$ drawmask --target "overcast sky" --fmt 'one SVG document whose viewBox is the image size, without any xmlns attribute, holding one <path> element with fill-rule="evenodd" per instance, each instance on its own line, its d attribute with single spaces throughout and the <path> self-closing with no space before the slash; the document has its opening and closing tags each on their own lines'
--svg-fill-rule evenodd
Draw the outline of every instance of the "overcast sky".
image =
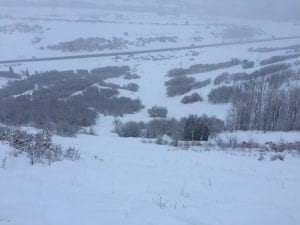
<svg viewBox="0 0 300 225">
<path fill-rule="evenodd" d="M 12 4 L 20 6 L 34 4 L 34 5 L 41 4 L 52 6 L 77 6 L 79 7 L 97 5 L 109 5 L 112 7 L 118 8 L 119 10 L 123 7 L 127 9 L 131 8 L 145 10 L 147 9 L 152 10 L 156 8 L 161 10 L 178 9 L 176 10 L 192 11 L 199 14 L 220 15 L 249 16 L 254 16 L 280 18 L 300 18 L 300 0 L 0 0 L 0 4 Z"/>
<path fill-rule="evenodd" d="M 242 16 L 242 15 L 251 16 L 251 15 L 256 16 L 260 15 L 261 16 L 267 16 L 267 17 L 271 16 L 275 18 L 278 17 L 289 17 L 291 16 L 296 17 L 300 17 L 300 0 L 186 0 L 191 2 L 197 6 L 196 8 L 200 10 L 203 6 L 203 11 L 206 11 L 207 13 L 214 14 L 230 14 Z"/>
</svg>

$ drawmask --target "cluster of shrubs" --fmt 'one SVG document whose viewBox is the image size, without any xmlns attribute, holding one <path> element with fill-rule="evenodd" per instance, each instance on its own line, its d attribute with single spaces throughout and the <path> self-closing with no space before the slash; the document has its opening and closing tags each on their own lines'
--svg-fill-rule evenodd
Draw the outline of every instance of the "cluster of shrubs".
<svg viewBox="0 0 300 225">
<path fill-rule="evenodd" d="M 205 79 L 207 80 L 199 81 L 195 82 L 193 85 L 193 89 L 198 89 L 203 88 L 211 84 L 211 79 Z"/>
<path fill-rule="evenodd" d="M 269 65 L 255 71 L 249 74 L 245 72 L 230 74 L 227 72 L 225 72 L 221 74 L 214 79 L 214 85 L 227 84 L 231 84 L 229 83 L 233 82 L 235 83 L 240 81 L 253 80 L 262 77 L 264 77 L 281 73 L 286 73 L 287 70 L 289 75 L 290 74 L 294 73 L 288 69 L 292 66 L 290 64 L 280 63 L 279 64 Z"/>
<path fill-rule="evenodd" d="M 98 51 L 107 50 L 120 49 L 126 47 L 128 43 L 125 39 L 114 37 L 112 39 L 108 39 L 96 37 L 90 37 L 88 38 L 78 38 L 74 40 L 66 42 L 62 42 L 54 45 L 48 45 L 47 47 L 48 49 L 65 51 L 66 52 L 70 52 L 89 51 Z"/>
<path fill-rule="evenodd" d="M 0 26 L 0 33 L 8 33 L 10 34 L 15 32 L 26 33 L 43 33 L 43 27 L 39 25 L 34 25 L 32 26 L 27 24 L 21 23 L 15 23 L 15 24 Z"/>
<path fill-rule="evenodd" d="M 128 80 L 139 79 L 140 79 L 140 76 L 136 74 L 129 74 L 131 73 L 124 75 L 124 79 Z"/>
<path fill-rule="evenodd" d="M 167 76 L 171 77 L 175 77 L 184 75 L 201 73 L 213 71 L 215 70 L 229 68 L 240 64 L 243 62 L 239 59 L 235 58 L 231 59 L 231 60 L 214 64 L 197 64 L 193 65 L 186 69 L 182 68 L 176 68 L 169 71 L 168 70 Z"/>
<path fill-rule="evenodd" d="M 189 74 L 189 70 L 187 69 L 179 68 L 175 68 L 170 70 L 169 70 L 166 76 L 171 77 L 176 77 Z"/>
<path fill-rule="evenodd" d="M 215 78 L 213 83 L 215 84 L 213 85 L 219 85 L 225 83 L 223 84 L 227 84 L 231 83 L 233 76 L 227 72 L 225 72 L 221 74 Z"/>
<path fill-rule="evenodd" d="M 130 83 L 128 84 L 124 86 L 123 85 L 123 89 L 129 90 L 129 91 L 133 92 L 137 92 L 139 90 L 139 86 L 135 83 Z"/>
<path fill-rule="evenodd" d="M 260 61 L 261 66 L 262 65 L 266 65 L 280 62 L 287 60 L 296 58 L 300 57 L 300 55 L 298 52 L 297 54 L 285 55 L 274 56 L 270 58 Z"/>
<path fill-rule="evenodd" d="M 191 77 L 188 77 L 184 75 L 182 76 L 175 77 L 165 82 L 165 86 L 167 86 L 167 94 L 169 97 L 173 97 L 177 95 L 182 95 L 192 90 L 195 82 L 195 78 Z"/>
<path fill-rule="evenodd" d="M 256 149 L 260 151 L 261 152 L 273 152 L 280 153 L 286 151 L 300 151 L 300 142 L 286 142 L 282 141 L 277 143 L 271 142 L 262 143 L 258 143 L 252 140 L 244 141 L 240 141 L 236 138 L 238 137 L 230 136 L 225 137 L 227 138 L 223 138 L 217 137 L 215 140 L 215 144 L 222 149 L 226 150 L 231 149 Z"/>
<path fill-rule="evenodd" d="M 178 38 L 177 36 L 163 36 L 159 37 L 152 37 L 144 38 L 140 37 L 142 38 L 137 38 L 137 41 L 142 43 L 142 45 L 149 44 L 155 42 L 170 42 L 174 43 L 177 42 Z"/>
<path fill-rule="evenodd" d="M 191 104 L 197 102 L 202 102 L 203 100 L 203 98 L 197 93 L 193 93 L 192 95 L 186 96 L 181 99 L 181 103 L 186 104 Z"/>
<path fill-rule="evenodd" d="M 47 127 L 57 134 L 61 135 L 72 136 L 76 134 L 82 127 L 90 126 L 94 124 L 97 118 L 98 112 L 107 115 L 121 116 L 125 114 L 137 112 L 144 107 L 139 99 L 132 99 L 125 97 L 118 97 L 119 92 L 117 88 L 126 88 L 136 92 L 138 86 L 131 84 L 126 87 L 121 87 L 118 85 L 105 83 L 104 79 L 121 76 L 128 71 L 128 67 L 106 67 L 92 70 L 91 72 L 82 70 L 75 71 L 51 71 L 31 76 L 27 79 L 10 82 L 6 87 L 0 89 L 0 122 L 9 125 L 29 125 L 41 128 Z"/>
<path fill-rule="evenodd" d="M 141 122 L 135 122 L 131 121 L 123 124 L 119 120 L 115 121 L 115 131 L 119 136 L 124 137 L 132 137 L 155 138 L 160 138 L 165 135 L 177 141 L 207 141 L 211 135 L 215 134 L 224 130 L 224 122 L 214 117 L 201 116 L 193 115 L 189 115 L 191 116 L 181 118 L 180 120 L 172 119 L 154 119 L 147 123 Z"/>
<path fill-rule="evenodd" d="M 255 64 L 255 62 L 253 61 L 247 60 L 243 60 L 242 64 L 242 68 L 245 69 L 253 68 Z"/>
<path fill-rule="evenodd" d="M 169 97 L 173 97 L 178 95 L 182 95 L 185 94 L 194 89 L 197 89 L 202 88 L 209 85 L 211 83 L 211 79 L 207 79 L 203 81 L 196 81 L 196 79 L 192 77 L 189 77 L 185 75 L 181 75 L 183 76 L 178 76 L 171 79 L 165 82 L 165 86 L 167 86 L 167 94 Z"/>
<path fill-rule="evenodd" d="M 160 37 L 138 38 L 133 41 L 129 41 L 123 38 L 117 37 L 113 37 L 109 39 L 98 37 L 78 38 L 71 41 L 63 42 L 56 44 L 47 46 L 48 49 L 57 50 L 68 52 L 92 51 L 114 50 L 119 49 L 123 49 L 130 45 L 134 45 L 136 46 L 150 44 L 154 42 L 170 42 L 174 43 L 178 41 L 178 37 L 174 36 L 164 36 Z"/>
<path fill-rule="evenodd" d="M 148 108 L 148 112 L 150 116 L 150 117 L 155 118 L 166 118 L 168 113 L 168 111 L 166 107 L 158 106 L 155 106 L 151 107 L 149 110 Z"/>
<path fill-rule="evenodd" d="M 35 134 L 28 133 L 24 131 L 16 130 L 4 127 L 0 127 L 0 141 L 7 143 L 15 149 L 14 155 L 17 155 L 21 153 L 25 153 L 28 157 L 31 165 L 38 163 L 48 163 L 49 165 L 54 162 L 63 160 L 64 159 L 72 160 L 76 160 L 80 159 L 80 155 L 78 151 L 74 148 L 70 148 L 64 149 L 59 145 L 54 144 L 52 141 L 52 133 L 48 130 L 44 130 Z"/>
<path fill-rule="evenodd" d="M 216 70 L 221 69 L 228 68 L 241 64 L 241 60 L 240 60 L 236 58 L 232 58 L 231 60 L 224 62 L 222 62 L 214 64 L 199 64 L 193 65 L 189 67 L 189 73 L 191 74 L 207 72 Z"/>
<path fill-rule="evenodd" d="M 232 98 L 233 98 L 238 95 L 239 95 L 240 91 L 239 88 L 232 86 L 222 86 L 211 90 L 208 96 L 209 101 L 216 104 L 219 103 L 227 103 L 231 102 Z"/>
<path fill-rule="evenodd" d="M 257 48 L 250 48 L 249 51 L 252 52 L 261 52 L 259 53 L 270 52 L 278 51 L 287 50 L 295 50 L 300 49 L 300 45 L 298 44 L 296 45 L 294 45 L 282 47 L 273 47 Z"/>
<path fill-rule="evenodd" d="M 34 37 L 31 41 L 31 44 L 34 45 L 41 42 L 43 39 L 42 37 L 38 36 Z"/>
</svg>

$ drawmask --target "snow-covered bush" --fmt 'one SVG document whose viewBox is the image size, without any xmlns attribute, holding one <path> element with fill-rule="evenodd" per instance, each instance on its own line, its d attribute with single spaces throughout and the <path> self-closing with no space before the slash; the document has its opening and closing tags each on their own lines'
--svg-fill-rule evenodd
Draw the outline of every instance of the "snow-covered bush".
<svg viewBox="0 0 300 225">
<path fill-rule="evenodd" d="M 214 79 L 214 85 L 219 85 L 223 83 L 228 84 L 230 83 L 232 79 L 232 75 L 227 72 L 225 72 L 221 74 Z"/>
<path fill-rule="evenodd" d="M 207 80 L 199 81 L 195 82 L 193 85 L 193 89 L 199 89 L 207 86 L 211 83 L 211 79 L 205 79 Z"/>
<path fill-rule="evenodd" d="M 123 124 L 119 121 L 115 123 L 115 131 L 122 137 L 132 137 L 155 138 L 159 138 L 165 135 L 169 137 L 174 140 L 193 141 L 207 141 L 209 136 L 220 132 L 224 130 L 224 122 L 214 117 L 200 116 L 195 115 L 191 115 L 188 117 L 184 117 L 179 120 L 173 119 L 156 119 L 152 120 L 147 123 L 139 122 L 135 122 L 131 121 Z"/>
<path fill-rule="evenodd" d="M 23 33 L 43 33 L 44 31 L 43 27 L 39 25 L 35 24 L 36 25 L 30 25 L 23 23 L 14 23 L 16 24 L 12 24 L 1 26 L 0 27 L 0 33 L 7 33 L 11 34 L 16 32 Z"/>
<path fill-rule="evenodd" d="M 149 110 L 148 108 L 148 112 L 150 116 L 150 117 L 157 118 L 166 118 L 168 113 L 168 111 L 166 107 L 160 106 L 155 106 L 151 107 Z"/>
<path fill-rule="evenodd" d="M 189 67 L 189 71 L 188 74 L 192 74 L 201 73 L 212 71 L 220 69 L 228 68 L 241 64 L 241 60 L 240 60 L 236 58 L 232 58 L 231 60 L 223 62 L 212 64 L 196 64 Z"/>
<path fill-rule="evenodd" d="M 228 68 L 241 64 L 242 62 L 240 59 L 234 58 L 228 61 L 212 64 L 196 64 L 191 66 L 187 69 L 181 68 L 177 68 L 170 70 L 167 74 L 167 76 L 172 77 L 184 76 L 185 75 L 201 73 L 222 69 Z"/>
<path fill-rule="evenodd" d="M 64 154 L 64 158 L 69 160 L 76 161 L 74 160 L 79 160 L 80 158 L 80 154 L 78 150 L 79 149 L 77 149 L 70 147 L 66 149 Z"/>
<path fill-rule="evenodd" d="M 197 102 L 202 102 L 203 100 L 203 98 L 197 93 L 193 93 L 192 95 L 186 96 L 181 99 L 181 103 L 186 104 L 191 104 Z"/>
<path fill-rule="evenodd" d="M 167 86 L 167 94 L 169 97 L 173 97 L 177 95 L 182 95 L 192 90 L 194 82 L 195 82 L 195 78 L 191 77 L 183 76 L 180 76 L 173 78 L 165 82 L 165 86 Z"/>
<path fill-rule="evenodd" d="M 242 64 L 242 68 L 245 69 L 253 68 L 255 64 L 255 62 L 254 61 L 244 60 L 243 60 Z"/>
<path fill-rule="evenodd" d="M 53 143 L 52 138 L 52 133 L 48 130 L 44 130 L 34 134 L 19 130 L 14 130 L 7 128 L 3 129 L 3 127 L 0 132 L 1 141 L 5 141 L 17 151 L 16 156 L 21 153 L 25 153 L 28 157 L 31 165 L 38 163 L 46 163 L 50 165 L 54 162 L 64 160 L 62 159 L 76 160 L 80 158 L 80 155 L 77 149 L 69 148 L 65 150 L 59 145 Z"/>
<path fill-rule="evenodd" d="M 139 79 L 141 77 L 139 75 L 135 74 L 129 74 L 131 73 L 124 75 L 124 79 L 131 80 L 135 79 Z"/>
<path fill-rule="evenodd" d="M 183 127 L 183 129 L 182 140 L 189 141 L 207 141 L 210 135 L 218 133 L 224 130 L 224 122 L 221 120 L 214 117 L 208 117 L 205 115 L 198 117 L 200 116 L 194 115 L 190 115 L 189 117 L 183 118 L 181 119 L 181 123 Z"/>
<path fill-rule="evenodd" d="M 171 69 L 170 72 L 169 70 L 166 76 L 172 77 L 176 77 L 184 75 L 187 75 L 189 73 L 188 69 L 186 69 L 178 68 L 180 69 L 176 68 L 175 69 Z"/>
<path fill-rule="evenodd" d="M 238 95 L 239 91 L 239 89 L 233 86 L 222 86 L 215 89 L 212 89 L 208 95 L 208 97 L 209 101 L 216 104 L 219 103 L 229 103 L 232 99 L 234 96 Z"/>
<path fill-rule="evenodd" d="M 128 41 L 122 38 L 113 37 L 110 39 L 101 38 L 97 37 L 90 37 L 86 38 L 78 38 L 74 40 L 65 42 L 63 42 L 53 45 L 48 45 L 47 47 L 48 49 L 64 51 L 65 52 L 71 52 L 90 51 L 100 51 L 105 50 L 120 49 L 125 47 L 128 45 Z"/>
<path fill-rule="evenodd" d="M 115 131 L 120 135 L 118 136 L 125 137 L 141 137 L 143 128 L 144 127 L 144 123 L 141 122 L 139 123 L 132 121 L 131 121 L 124 124 L 119 125 L 119 127 L 115 127 Z"/>
<path fill-rule="evenodd" d="M 137 92 L 139 88 L 139 86 L 135 83 L 131 83 L 127 84 L 124 88 L 132 92 Z"/>
</svg>

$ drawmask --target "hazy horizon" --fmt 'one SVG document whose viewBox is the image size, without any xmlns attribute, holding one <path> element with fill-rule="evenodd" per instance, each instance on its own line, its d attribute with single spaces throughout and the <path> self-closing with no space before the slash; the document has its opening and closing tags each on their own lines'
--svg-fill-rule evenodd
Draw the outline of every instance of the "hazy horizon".
<svg viewBox="0 0 300 225">
<path fill-rule="evenodd" d="M 238 16 L 283 19 L 287 19 L 300 18 L 300 0 L 265 0 L 261 1 L 255 0 L 250 1 L 244 0 L 225 0 L 227 1 L 215 0 L 210 1 L 204 0 L 173 0 L 175 1 L 165 0 L 161 1 L 155 0 L 146 0 L 142 1 L 132 0 L 102 0 L 101 2 L 94 0 L 60 0 L 62 1 L 54 0 L 1 0 L 0 5 L 5 6 L 15 6 L 22 7 L 26 6 L 45 7 L 59 7 L 82 8 L 108 8 L 114 10 L 137 11 L 155 11 L 171 13 L 190 12 L 201 15 L 222 16 Z"/>
</svg>

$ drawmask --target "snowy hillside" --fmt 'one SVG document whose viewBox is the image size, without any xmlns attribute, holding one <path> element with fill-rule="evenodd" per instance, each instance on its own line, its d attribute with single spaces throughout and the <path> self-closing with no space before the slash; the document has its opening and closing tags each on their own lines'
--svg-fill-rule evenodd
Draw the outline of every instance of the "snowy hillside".
<svg viewBox="0 0 300 225">
<path fill-rule="evenodd" d="M 20 225 L 25 223 L 36 224 L 113 224 L 206 224 L 279 224 L 286 223 L 298 225 L 300 219 L 298 214 L 300 202 L 298 197 L 299 191 L 299 159 L 288 155 L 284 162 L 278 161 L 270 161 L 270 155 L 265 156 L 266 160 L 258 161 L 259 154 L 250 152 L 230 153 L 214 151 L 206 151 L 196 152 L 179 150 L 151 144 L 144 144 L 135 139 L 125 140 L 110 134 L 109 130 L 103 131 L 107 125 L 100 123 L 98 137 L 81 135 L 76 139 L 56 138 L 57 143 L 75 146 L 81 149 L 82 160 L 73 162 L 64 161 L 56 163 L 49 167 L 44 165 L 29 166 L 25 158 L 10 158 L 7 162 L 7 169 L 0 169 L 1 183 L 0 220 L 2 224 L 9 224 Z M 1 151 L 10 151 L 6 146 L 1 145 Z"/>
<path fill-rule="evenodd" d="M 21 8 L 1 7 L 0 18 L 0 225 L 46 224 L 51 225 L 135 224 L 176 225 L 195 224 L 246 225 L 259 224 L 266 225 L 300 225 L 300 156 L 300 21 L 253 20 L 231 17 L 218 17 L 200 16 L 196 14 L 119 11 L 112 9 Z M 108 56 L 92 57 L 87 55 L 112 53 Z M 83 58 L 60 58 L 66 56 L 87 56 Z M 139 6 L 136 0 L 125 3 Z M 177 50 L 162 49 L 185 47 Z M 13 59 L 16 63 L 4 63 Z M 100 3 L 92 0 L 88 4 Z M 154 49 L 159 51 L 142 53 Z"/>
</svg>

